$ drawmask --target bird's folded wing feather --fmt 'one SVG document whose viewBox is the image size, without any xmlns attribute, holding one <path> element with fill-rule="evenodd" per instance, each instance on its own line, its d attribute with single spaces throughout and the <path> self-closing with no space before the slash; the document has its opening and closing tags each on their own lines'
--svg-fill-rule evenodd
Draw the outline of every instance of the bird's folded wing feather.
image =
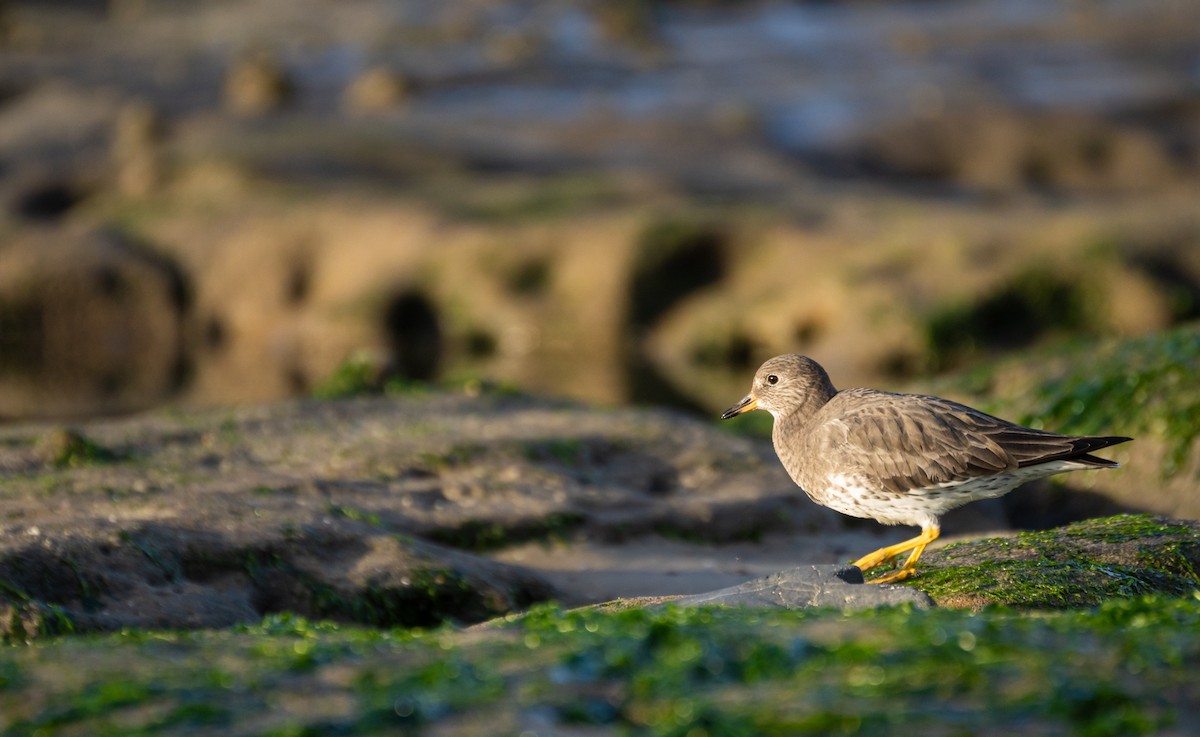
<svg viewBox="0 0 1200 737">
<path fill-rule="evenodd" d="M 1080 439 L 1026 428 L 945 399 L 920 395 L 902 395 L 863 391 L 842 407 L 836 421 L 823 424 L 817 434 L 823 452 L 836 456 L 840 467 L 856 469 L 886 490 L 898 493 L 1014 470 L 1019 467 L 1071 456 L 1079 452 L 1078 443 Z"/>
</svg>

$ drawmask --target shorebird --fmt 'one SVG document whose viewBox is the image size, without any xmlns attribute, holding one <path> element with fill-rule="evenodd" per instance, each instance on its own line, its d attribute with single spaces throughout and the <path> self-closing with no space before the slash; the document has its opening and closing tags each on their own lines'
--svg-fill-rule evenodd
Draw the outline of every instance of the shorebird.
<svg viewBox="0 0 1200 737">
<path fill-rule="evenodd" d="M 924 549 L 940 535 L 939 517 L 948 511 L 975 500 L 1002 496 L 1023 483 L 1067 471 L 1118 467 L 1116 462 L 1091 455 L 1093 451 L 1130 440 L 1122 436 L 1095 437 L 1063 435 L 1023 427 L 953 401 L 926 395 L 895 393 L 859 388 L 837 391 L 826 372 L 815 360 L 793 353 L 769 359 L 756 372 L 749 395 L 720 415 L 723 420 L 759 408 L 774 417 L 772 436 L 775 451 L 790 476 L 814 502 L 851 516 L 872 519 L 887 525 L 919 526 L 920 535 L 865 555 L 852 564 L 866 572 L 906 552 L 910 554 L 902 567 L 867 583 L 893 583 L 910 577 Z"/>
</svg>

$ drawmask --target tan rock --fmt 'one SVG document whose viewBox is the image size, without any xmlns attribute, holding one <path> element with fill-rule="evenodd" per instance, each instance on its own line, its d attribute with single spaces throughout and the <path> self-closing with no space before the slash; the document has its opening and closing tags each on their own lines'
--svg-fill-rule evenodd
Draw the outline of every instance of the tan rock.
<svg viewBox="0 0 1200 737">
<path fill-rule="evenodd" d="M 353 80 L 343 95 L 343 107 L 353 113 L 368 113 L 386 111 L 396 108 L 408 99 L 412 91 L 412 83 L 405 75 L 384 67 L 374 67 L 365 71 Z"/>
<path fill-rule="evenodd" d="M 224 99 L 226 108 L 237 114 L 252 116 L 260 116 L 283 108 L 290 102 L 294 94 L 293 84 L 286 71 L 278 61 L 263 51 L 242 58 L 234 63 L 226 76 L 224 88 Z"/>
</svg>

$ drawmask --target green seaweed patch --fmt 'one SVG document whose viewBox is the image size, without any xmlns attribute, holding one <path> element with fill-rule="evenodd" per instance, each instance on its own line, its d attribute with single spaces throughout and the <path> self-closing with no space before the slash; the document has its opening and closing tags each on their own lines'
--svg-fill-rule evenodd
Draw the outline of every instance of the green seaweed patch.
<svg viewBox="0 0 1200 737">
<path fill-rule="evenodd" d="M 429 393 L 432 389 L 428 383 L 388 374 L 375 357 L 365 351 L 351 355 L 328 376 L 316 384 L 312 392 L 313 397 L 319 399 L 343 399 L 366 396 L 409 396 Z"/>
<path fill-rule="evenodd" d="M 1200 687 L 1193 664 L 1200 658 L 1200 599 L 1156 596 L 1106 602 L 1097 608 L 1030 615 L 998 608 L 977 611 L 897 607 L 859 612 L 669 607 L 615 611 L 541 606 L 488 630 L 375 630 L 278 614 L 233 630 L 189 633 L 119 633 L 94 637 L 66 637 L 8 652 L 0 676 L 17 673 L 7 688 L 0 686 L 0 709 L 9 721 L 8 734 L 152 734 L 219 729 L 227 720 L 261 735 L 370 734 L 427 731 L 451 735 L 518 733 L 536 717 L 539 732 L 624 733 L 660 737 L 688 735 L 964 734 L 995 733 L 1077 734 L 1098 737 L 1150 734 L 1187 722 Z"/>
<path fill-rule="evenodd" d="M 1175 541 L 1156 546 L 1144 546 L 1138 552 L 1137 563 L 1140 567 L 1160 571 L 1195 583 L 1200 581 L 1200 572 L 1196 569 L 1200 560 L 1200 541 L 1194 540 Z"/>
<path fill-rule="evenodd" d="M 1072 333 L 1095 334 L 1100 327 L 1094 317 L 1098 296 L 1084 286 L 1085 280 L 1068 278 L 1052 267 L 1033 267 L 1017 273 L 975 302 L 949 305 L 929 315 L 926 326 L 929 363 L 935 372 L 959 366 L 986 353 L 1028 345 L 1049 333 Z"/>
<path fill-rule="evenodd" d="M 428 539 L 455 548 L 477 552 L 488 552 L 531 541 L 548 542 L 566 540 L 574 530 L 583 525 L 586 519 L 583 515 L 572 512 L 555 512 L 542 517 L 510 523 L 503 523 L 493 520 L 469 520 L 453 527 L 436 528 L 425 535 Z"/>
<path fill-rule="evenodd" d="M 1176 473 L 1185 465 L 1200 434 L 1200 383 L 1195 380 L 1194 366 L 1200 365 L 1200 325 L 1192 324 L 1155 335 L 1123 341 L 1103 349 L 1089 348 L 1086 357 L 1080 351 L 1079 360 L 1068 362 L 1066 370 L 1037 384 L 1032 391 L 1033 403 L 1018 421 L 1034 427 L 1053 427 L 1060 431 L 1081 434 L 1108 434 L 1117 429 L 1122 433 L 1133 435 L 1147 434 L 1163 438 L 1168 442 L 1168 453 L 1162 470 L 1165 477 Z"/>
<path fill-rule="evenodd" d="M 278 612 L 294 608 L 303 614 L 351 622 L 374 627 L 431 627 L 446 621 L 465 622 L 478 621 L 504 613 L 509 605 L 479 590 L 467 576 L 453 568 L 434 566 L 416 567 L 406 573 L 397 585 L 369 584 L 362 588 L 346 589 L 330 584 L 294 566 L 276 551 L 247 551 L 241 555 L 240 566 L 255 583 L 268 589 L 300 592 L 270 607 Z M 230 563 L 209 560 L 208 566 L 225 567 Z M 521 600 L 520 605 L 531 603 Z"/>
<path fill-rule="evenodd" d="M 1056 530 L 1025 532 L 1011 538 L 990 539 L 948 546 L 925 556 L 912 583 L 942 605 L 977 608 L 992 604 L 1038 609 L 1089 606 L 1114 598 L 1124 598 L 1153 593 L 1182 596 L 1200 588 L 1196 570 L 1200 555 L 1200 527 L 1144 515 L 1122 515 L 1072 524 Z"/>
<path fill-rule="evenodd" d="M 1092 606 L 1104 600 L 1157 593 L 1181 596 L 1196 588 L 1195 581 L 1168 574 L 1115 564 L 1102 564 L 1090 561 L 1015 560 L 1011 561 L 993 561 L 967 566 L 953 566 L 923 571 L 915 584 L 940 604 L 979 606 L 991 604 L 1036 609 Z"/>
<path fill-rule="evenodd" d="M 5 659 L 0 661 L 0 692 L 11 689 L 14 689 L 24 684 L 24 680 L 21 668 L 15 662 Z"/>
<path fill-rule="evenodd" d="M 402 586 L 368 586 L 360 592 L 348 593 L 306 576 L 303 580 L 310 593 L 312 611 L 317 616 L 344 619 L 371 626 L 384 627 L 432 627 L 447 621 L 478 621 L 502 614 L 503 610 L 492 607 L 463 574 L 450 568 L 431 567 L 414 569 Z"/>
<path fill-rule="evenodd" d="M 162 694 L 163 688 L 140 680 L 127 678 L 115 678 L 102 682 L 91 683 L 81 689 L 69 703 L 48 710 L 32 723 L 21 725 L 28 734 L 48 734 L 51 730 L 71 727 L 81 722 L 96 720 L 106 720 L 115 713 L 141 705 Z"/>
<path fill-rule="evenodd" d="M 880 734 L 940 724 L 968 734 L 987 725 L 1040 723 L 1083 734 L 1114 735 L 1147 733 L 1175 719 L 1160 701 L 1143 693 L 1136 677 L 1115 674 L 1127 666 L 1135 673 L 1169 652 L 1165 641 L 1187 637 L 1171 626 L 1160 650 L 1138 652 L 1136 665 L 1112 659 L 1110 647 L 1098 647 L 1088 665 L 1060 657 L 1100 633 L 1120 632 L 1131 619 L 1141 628 L 1152 625 L 1141 601 L 1135 611 L 1105 609 L 1103 615 L 1059 615 L 1050 623 L 992 609 L 977 616 L 948 610 L 915 611 L 904 607 L 852 615 L 729 609 L 560 613 L 542 609 L 521 620 L 526 644 L 544 650 L 569 636 L 574 643 L 553 671 L 562 687 L 546 694 L 561 721 L 624 729 L 640 734 L 829 734 L 830 730 Z M 1196 609 L 1196 601 L 1153 599 L 1175 609 Z"/>
<path fill-rule="evenodd" d="M 34 639 L 71 633 L 76 630 L 73 620 L 62 607 L 37 600 L 19 588 L 0 579 L 0 644 L 18 644 L 30 642 Z"/>
<path fill-rule="evenodd" d="M 477 397 L 484 396 L 502 399 L 507 398 L 529 396 L 522 388 L 513 382 L 484 376 L 472 371 L 460 371 L 446 376 L 438 385 L 445 390 L 463 394 L 469 397 Z M 476 352 L 487 347 L 479 345 L 472 346 L 471 343 L 479 338 L 478 334 L 467 336 L 468 351 Z"/>
<path fill-rule="evenodd" d="M 444 450 L 422 452 L 417 458 L 417 463 L 419 467 L 435 472 L 464 466 L 481 459 L 490 453 L 488 447 L 478 443 L 463 443 L 454 445 Z"/>
<path fill-rule="evenodd" d="M 736 434 L 758 438 L 771 438 L 773 429 L 773 418 L 768 412 L 749 412 L 727 420 L 714 420 L 722 430 L 729 431 Z"/>
<path fill-rule="evenodd" d="M 138 551 L 153 565 L 163 573 L 168 582 L 177 582 L 182 576 L 182 568 L 178 560 L 152 543 L 141 539 L 128 531 L 123 530 L 118 533 L 118 540 Z"/>
<path fill-rule="evenodd" d="M 652 525 L 653 531 L 662 538 L 693 544 L 703 544 L 744 542 L 761 543 L 767 531 L 761 520 L 752 520 L 745 524 L 732 529 L 715 529 L 710 525 L 702 525 L 691 526 L 668 520 L 661 520 Z"/>
<path fill-rule="evenodd" d="M 360 522 L 369 526 L 377 528 L 383 527 L 383 521 L 380 514 L 352 506 L 334 504 L 330 504 L 327 508 L 327 512 L 331 517 L 342 518 Z"/>
<path fill-rule="evenodd" d="M 1018 535 L 1021 540 L 1042 541 L 1054 533 L 1070 538 L 1084 538 L 1095 541 L 1106 542 L 1124 542 L 1132 540 L 1146 540 L 1167 536 L 1197 536 L 1197 530 L 1181 521 L 1162 518 L 1147 514 L 1124 514 L 1101 518 L 1084 520 L 1067 525 L 1055 531 L 1023 532 Z"/>
<path fill-rule="evenodd" d="M 585 459 L 585 446 L 583 440 L 579 438 L 554 438 L 545 440 L 528 441 L 523 445 L 526 459 L 535 462 L 545 461 L 549 459 L 566 466 L 580 465 Z"/>
<path fill-rule="evenodd" d="M 36 442 L 35 451 L 45 462 L 57 468 L 73 468 L 114 462 L 121 459 L 119 454 L 89 438 L 77 430 L 66 428 L 58 428 L 47 433 Z"/>
</svg>

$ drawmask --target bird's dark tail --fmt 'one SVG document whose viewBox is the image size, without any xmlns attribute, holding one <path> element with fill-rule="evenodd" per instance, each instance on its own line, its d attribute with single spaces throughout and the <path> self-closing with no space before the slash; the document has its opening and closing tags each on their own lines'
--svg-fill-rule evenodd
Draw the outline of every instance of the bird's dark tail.
<svg viewBox="0 0 1200 737">
<path fill-rule="evenodd" d="M 1056 460 L 1069 460 L 1096 467 L 1117 467 L 1119 463 L 1093 455 L 1090 452 L 1129 441 L 1133 438 L 1121 436 L 1056 436 L 1052 434 L 1037 434 L 1023 439 L 1027 441 L 1041 441 L 1029 443 L 1035 452 L 1029 453 L 1018 462 L 1021 467 L 1037 465 Z"/>
<path fill-rule="evenodd" d="M 1081 463 L 1090 466 L 1100 468 L 1114 468 L 1120 465 L 1118 462 L 1089 454 L 1084 454 L 1083 456 L 1071 457 L 1068 460 Z"/>
<path fill-rule="evenodd" d="M 1092 455 L 1092 451 L 1130 441 L 1133 438 L 1121 436 L 1103 436 L 1101 437 L 1080 437 L 1073 440 L 1074 452 L 1063 457 L 1063 459 L 1075 461 L 1091 466 L 1106 468 L 1118 467 L 1120 465 L 1115 461 Z"/>
</svg>

